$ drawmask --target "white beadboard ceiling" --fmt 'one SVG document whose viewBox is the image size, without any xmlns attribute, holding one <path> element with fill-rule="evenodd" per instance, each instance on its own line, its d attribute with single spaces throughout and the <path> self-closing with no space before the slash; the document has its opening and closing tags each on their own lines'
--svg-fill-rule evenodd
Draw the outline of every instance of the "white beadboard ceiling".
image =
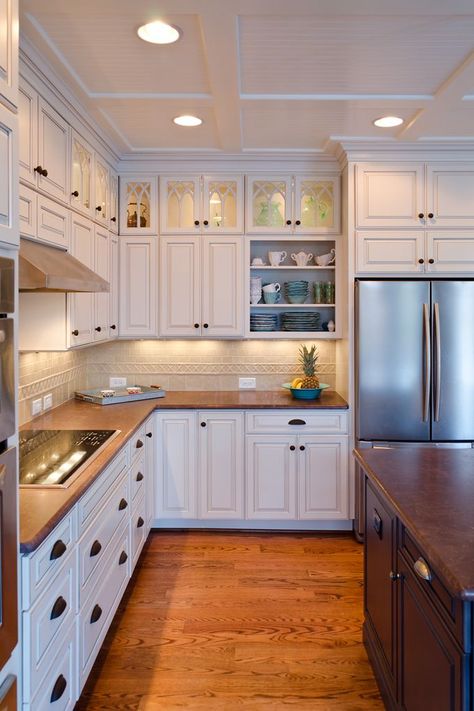
<svg viewBox="0 0 474 711">
<path fill-rule="evenodd" d="M 340 140 L 370 141 L 387 138 L 404 143 L 427 140 L 474 141 L 474 2 L 468 0 L 309 0 L 136 0 L 20 0 L 20 28 L 23 36 L 48 61 L 95 118 L 122 154 L 204 151 L 231 153 L 262 152 L 330 152 Z M 143 43 L 136 35 L 137 26 L 154 19 L 163 19 L 182 28 L 184 34 L 178 43 L 164 47 Z M 404 126 L 382 131 L 373 127 L 372 120 L 387 113 L 404 117 Z M 171 119 L 179 113 L 197 113 L 205 122 L 198 128 L 178 128 Z"/>
</svg>

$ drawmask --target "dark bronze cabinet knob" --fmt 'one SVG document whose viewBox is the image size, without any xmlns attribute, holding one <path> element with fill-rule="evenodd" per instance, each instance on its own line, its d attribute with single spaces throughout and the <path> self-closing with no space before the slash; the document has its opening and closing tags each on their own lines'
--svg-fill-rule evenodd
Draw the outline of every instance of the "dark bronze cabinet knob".
<svg viewBox="0 0 474 711">
<path fill-rule="evenodd" d="M 116 325 L 114 324 L 113 323 L 110 327 L 111 330 L 116 330 Z"/>
<path fill-rule="evenodd" d="M 43 169 L 42 173 L 43 177 L 47 177 L 48 175 L 48 171 L 45 169 Z"/>
<path fill-rule="evenodd" d="M 194 223 L 195 226 L 199 226 L 200 222 L 199 220 L 195 220 Z"/>
<path fill-rule="evenodd" d="M 303 445 L 302 445 L 299 447 L 300 451 L 304 451 L 305 450 L 305 446 Z"/>
<path fill-rule="evenodd" d="M 291 451 L 295 451 L 296 447 L 294 445 L 290 445 L 290 449 Z"/>
<path fill-rule="evenodd" d="M 198 329 L 199 327 L 199 323 L 195 323 L 194 326 L 195 329 Z"/>
<path fill-rule="evenodd" d="M 418 261 L 419 264 L 424 264 L 424 259 L 422 258 L 421 257 Z"/>
<path fill-rule="evenodd" d="M 434 217 L 434 213 L 430 212 L 429 214 L 428 212 L 428 218 L 432 219 Z"/>
<path fill-rule="evenodd" d="M 111 222 L 115 223 L 116 221 L 116 217 L 111 217 Z"/>
<path fill-rule="evenodd" d="M 207 329 L 209 326 L 209 324 L 205 323 L 203 324 L 203 328 Z"/>
<path fill-rule="evenodd" d="M 290 226 L 291 224 L 291 220 L 286 220 L 286 225 Z"/>
<path fill-rule="evenodd" d="M 100 206 L 96 206 L 96 211 L 101 212 L 102 210 L 102 206 L 98 205 Z"/>
<path fill-rule="evenodd" d="M 99 325 L 98 327 L 95 327 L 95 331 L 99 332 L 100 333 L 102 329 Z"/>
<path fill-rule="evenodd" d="M 204 421 L 200 423 L 200 426 L 204 428 L 204 426 L 205 428 L 207 423 Z"/>
<path fill-rule="evenodd" d="M 434 264 L 435 260 L 432 258 L 431 258 L 428 260 L 429 264 Z"/>
<path fill-rule="evenodd" d="M 36 172 L 42 175 L 43 170 L 41 165 L 39 165 L 34 168 L 34 172 Z"/>
<path fill-rule="evenodd" d="M 152 432 L 147 432 L 146 435 L 148 438 L 152 438 L 153 434 Z"/>
<path fill-rule="evenodd" d="M 79 335 L 79 331 L 78 329 L 74 329 L 72 332 L 72 335 L 77 336 Z"/>
<path fill-rule="evenodd" d="M 204 220 L 203 223 L 203 225 L 207 227 L 209 224 L 208 220 Z"/>
<path fill-rule="evenodd" d="M 295 223 L 296 226 L 300 226 L 301 224 L 301 220 L 296 220 Z"/>
<path fill-rule="evenodd" d="M 424 213 L 421 213 L 421 211 L 418 215 L 419 218 L 422 219 L 424 218 Z"/>
<path fill-rule="evenodd" d="M 78 196 L 79 198 L 79 194 L 78 190 L 74 190 L 71 194 L 72 196 L 77 198 Z"/>
</svg>

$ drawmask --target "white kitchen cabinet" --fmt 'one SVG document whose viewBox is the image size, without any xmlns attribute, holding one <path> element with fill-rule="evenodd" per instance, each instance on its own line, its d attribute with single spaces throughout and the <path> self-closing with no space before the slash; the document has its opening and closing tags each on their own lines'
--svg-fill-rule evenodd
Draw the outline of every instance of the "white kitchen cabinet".
<svg viewBox="0 0 474 711">
<path fill-rule="evenodd" d="M 94 247 L 95 251 L 94 262 L 94 271 L 100 276 L 108 282 L 110 278 L 110 266 L 109 262 L 110 258 L 110 244 L 109 233 L 107 229 L 96 225 L 94 232 Z M 94 342 L 103 341 L 109 339 L 110 303 L 109 292 L 99 292 L 94 294 Z"/>
<path fill-rule="evenodd" d="M 474 164 L 450 164 L 442 163 L 438 164 L 428 163 L 426 167 L 426 213 L 425 222 L 429 227 L 438 228 L 474 228 Z"/>
<path fill-rule="evenodd" d="M 39 193 L 37 199 L 37 238 L 40 240 L 68 250 L 70 246 L 70 212 L 65 206 Z"/>
<path fill-rule="evenodd" d="M 222 238 L 207 236 L 203 237 L 165 237 L 160 240 L 161 249 L 160 270 L 160 335 L 165 336 L 184 336 L 229 337 L 241 335 L 243 330 L 243 252 L 241 238 Z"/>
<path fill-rule="evenodd" d="M 0 105 L 0 241 L 10 246 L 15 246 L 19 244 L 18 220 L 18 157 L 17 116 Z"/>
<path fill-rule="evenodd" d="M 247 233 L 288 234 L 331 234 L 340 232 L 340 176 L 333 174 L 317 174 L 319 175 L 285 176 L 247 176 Z"/>
<path fill-rule="evenodd" d="M 109 221 L 109 192 L 110 188 L 109 181 L 109 171 L 108 167 L 101 157 L 96 154 L 95 158 L 94 179 L 95 202 L 94 209 L 94 219 L 102 225 L 108 227 Z"/>
<path fill-rule="evenodd" d="M 158 271 L 156 237 L 122 237 L 120 241 L 120 257 L 119 261 L 120 269 L 119 320 L 119 335 L 126 338 L 157 337 L 157 316 L 156 293 L 157 275 Z"/>
<path fill-rule="evenodd" d="M 20 236 L 28 236 L 33 238 L 37 238 L 37 193 L 33 190 L 20 182 L 19 187 L 19 226 Z"/>
<path fill-rule="evenodd" d="M 389 231 L 385 230 L 375 231 L 356 231 L 356 270 L 357 274 L 374 273 L 384 274 L 389 273 L 402 275 L 409 274 L 417 274 L 421 275 L 433 273 L 471 275 L 474 268 L 474 229 L 470 231 L 452 230 L 437 231 L 431 230 L 427 231 L 407 230 Z"/>
<path fill-rule="evenodd" d="M 109 275 L 109 282 L 110 286 L 109 297 L 109 339 L 117 339 L 119 332 L 119 270 L 119 240 L 116 234 L 110 232 L 109 248 L 110 246 L 109 262 L 110 266 Z"/>
<path fill-rule="evenodd" d="M 155 431 L 155 419 L 153 415 L 148 418 L 145 424 L 145 490 L 146 512 L 146 529 L 148 533 L 151 528 L 151 524 L 154 517 L 155 501 L 155 481 L 156 477 L 155 466 L 155 442 L 156 438 Z"/>
<path fill-rule="evenodd" d="M 110 208 L 109 209 L 110 217 L 109 224 L 111 232 L 118 235 L 119 209 L 118 182 L 118 176 L 114 171 L 110 170 L 109 173 L 109 182 L 110 186 L 109 193 Z"/>
<path fill-rule="evenodd" d="M 35 168 L 37 183 L 37 187 L 52 196 L 69 204 L 69 186 L 70 182 L 69 177 L 69 134 L 70 128 L 66 121 L 40 96 L 38 100 L 38 164 Z"/>
<path fill-rule="evenodd" d="M 93 167 L 93 159 L 94 155 L 93 150 L 82 137 L 73 130 L 71 137 L 71 185 L 70 204 L 76 209 L 82 212 L 88 217 L 95 217 L 92 207 Z"/>
<path fill-rule="evenodd" d="M 70 345 L 74 346 L 88 344 L 94 342 L 94 293 L 72 293 L 68 295 L 69 317 Z M 71 218 L 71 254 L 84 264 L 90 269 L 94 268 L 95 251 L 94 226 L 90 220 L 77 214 L 73 214 Z"/>
<path fill-rule="evenodd" d="M 157 413 L 155 421 L 155 448 L 156 466 L 155 493 L 156 500 L 155 515 L 157 519 L 195 519 L 197 515 L 197 499 L 196 495 L 197 463 L 196 451 L 197 443 L 196 431 L 197 413 L 189 411 L 180 411 L 173 413 Z"/>
<path fill-rule="evenodd" d="M 19 138 L 19 175 L 21 180 L 28 182 L 31 186 L 36 186 L 37 182 L 36 173 L 34 169 L 38 165 L 37 161 L 38 147 L 38 124 L 37 120 L 38 108 L 38 93 L 29 83 L 22 79 L 18 95 L 19 99 L 18 104 Z"/>
<path fill-rule="evenodd" d="M 296 479 L 297 459 L 295 441 L 291 436 L 261 435 L 247 435 L 246 440 L 247 460 L 246 475 L 246 518 L 250 519 L 295 520 L 297 515 L 296 502 Z"/>
<path fill-rule="evenodd" d="M 222 412 L 207 410 L 198 413 L 199 459 L 199 496 L 200 502 L 199 519 L 244 519 L 244 413 L 230 411 Z"/>
<path fill-rule="evenodd" d="M 160 234 L 189 234 L 195 232 L 201 233 L 230 234 L 243 233 L 243 176 L 227 176 L 208 175 L 180 177 L 160 176 Z"/>
<path fill-rule="evenodd" d="M 158 230 L 157 181 L 156 176 L 120 176 L 120 223 L 119 230 L 121 235 L 156 235 Z"/>
<path fill-rule="evenodd" d="M 323 436 L 305 436 L 298 436 L 298 519 L 322 520 L 327 519 L 334 520 L 348 518 L 348 482 L 347 477 L 348 455 L 348 448 L 347 437 Z"/>
<path fill-rule="evenodd" d="M 16 108 L 18 105 L 18 0 L 3 0 L 0 4 L 0 94 L 10 104 Z"/>
</svg>

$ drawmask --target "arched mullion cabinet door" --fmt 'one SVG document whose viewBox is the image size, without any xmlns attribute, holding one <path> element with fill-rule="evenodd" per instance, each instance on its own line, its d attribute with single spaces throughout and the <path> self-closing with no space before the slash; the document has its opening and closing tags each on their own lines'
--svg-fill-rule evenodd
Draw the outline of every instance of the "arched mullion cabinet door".
<svg viewBox="0 0 474 711">
<path fill-rule="evenodd" d="M 203 211 L 202 232 L 212 234 L 241 234 L 243 230 L 243 176 L 203 176 L 203 195 L 202 199 Z"/>
<path fill-rule="evenodd" d="M 108 226 L 109 218 L 109 170 L 106 164 L 96 155 L 95 164 L 95 203 L 93 206 L 93 216 L 96 221 L 105 226 Z"/>
<path fill-rule="evenodd" d="M 134 176 L 120 176 L 120 224 L 119 228 L 120 234 L 141 235 L 156 235 L 158 230 L 157 211 L 157 176 L 142 175 Z"/>
<path fill-rule="evenodd" d="M 302 234 L 337 234 L 340 230 L 340 175 L 331 174 L 312 176 L 296 176 L 295 180 L 294 209 L 294 232 Z"/>
<path fill-rule="evenodd" d="M 201 209 L 201 180 L 199 176 L 160 176 L 160 234 L 185 234 L 190 235 L 195 233 L 200 234 L 203 229 Z"/>
<path fill-rule="evenodd" d="M 251 176 L 247 177 L 247 190 L 246 233 L 291 234 L 293 230 L 292 209 L 292 193 L 291 189 L 292 181 L 291 176 Z"/>
<path fill-rule="evenodd" d="M 71 205 L 82 212 L 89 217 L 93 216 L 92 195 L 92 179 L 93 149 L 73 130 L 71 140 L 71 180 L 70 201 Z"/>
<path fill-rule="evenodd" d="M 109 171 L 109 201 L 110 205 L 109 212 L 109 230 L 115 234 L 118 234 L 119 222 L 119 208 L 118 185 L 118 176 L 113 171 Z"/>
</svg>

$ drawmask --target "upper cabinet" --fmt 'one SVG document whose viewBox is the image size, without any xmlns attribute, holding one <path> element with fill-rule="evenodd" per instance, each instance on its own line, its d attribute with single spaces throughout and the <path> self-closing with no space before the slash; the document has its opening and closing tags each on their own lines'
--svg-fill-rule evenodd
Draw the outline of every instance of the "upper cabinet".
<svg viewBox="0 0 474 711">
<path fill-rule="evenodd" d="M 18 245 L 19 241 L 18 226 L 19 213 L 18 202 L 17 133 L 17 116 L 0 105 L 0 240 L 9 245 Z"/>
<path fill-rule="evenodd" d="M 160 230 L 162 234 L 177 234 L 182 233 L 237 234 L 243 232 L 243 176 L 214 176 L 198 176 L 182 177 L 164 176 L 160 177 Z"/>
<path fill-rule="evenodd" d="M 18 104 L 18 0 L 2 0 L 0 3 L 0 95 L 12 105 L 16 107 Z"/>
<path fill-rule="evenodd" d="M 109 172 L 109 211 L 110 215 L 109 224 L 110 229 L 114 234 L 118 234 L 118 212 L 119 208 L 118 189 L 118 177 L 116 173 L 111 170 Z"/>
<path fill-rule="evenodd" d="M 95 165 L 95 203 L 94 207 L 95 219 L 102 224 L 108 226 L 109 216 L 109 169 L 103 160 L 98 156 L 96 156 Z"/>
<path fill-rule="evenodd" d="M 331 234 L 340 232 L 340 176 L 328 174 L 311 176 L 247 176 L 247 220 L 246 229 L 247 233 L 292 234 Z"/>
<path fill-rule="evenodd" d="M 444 227 L 455 228 L 474 227 L 474 166 L 470 164 L 458 164 L 391 163 L 389 164 L 359 164 L 356 168 L 356 225 L 362 228 L 393 228 L 406 227 L 437 228 Z"/>
<path fill-rule="evenodd" d="M 88 216 L 92 216 L 92 202 L 93 158 L 93 149 L 73 130 L 71 141 L 71 205 Z"/>
<path fill-rule="evenodd" d="M 148 235 L 157 234 L 158 225 L 157 216 L 157 176 L 138 176 L 128 177 L 122 176 L 120 180 L 120 234 L 137 234 Z"/>
</svg>

